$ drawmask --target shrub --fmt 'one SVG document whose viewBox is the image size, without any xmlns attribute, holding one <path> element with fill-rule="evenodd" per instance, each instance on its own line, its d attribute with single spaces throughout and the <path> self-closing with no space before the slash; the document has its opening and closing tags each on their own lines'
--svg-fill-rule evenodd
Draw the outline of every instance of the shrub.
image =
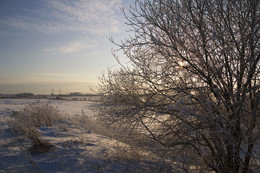
<svg viewBox="0 0 260 173">
<path fill-rule="evenodd" d="M 11 115 L 12 119 L 9 123 L 9 127 L 12 129 L 15 134 L 20 135 L 20 134 L 25 136 L 25 138 L 29 139 L 32 141 L 33 147 L 32 145 L 33 150 L 35 150 L 39 152 L 44 152 L 48 151 L 53 148 L 53 145 L 48 142 L 40 140 L 40 132 L 37 128 L 37 127 L 46 126 L 51 126 L 53 122 L 59 120 L 61 116 L 60 111 L 47 103 L 36 102 L 36 103 L 31 104 L 26 106 L 22 111 L 16 112 L 18 111 L 13 111 L 13 114 Z"/>
<path fill-rule="evenodd" d="M 255 152 L 258 148 L 256 141 L 260 133 L 260 98 L 260 55 L 259 50 L 260 21 L 260 0 L 231 0 L 223 1 L 215 0 L 211 1 L 203 0 L 136 0 L 135 6 L 124 12 L 127 24 L 134 35 L 118 43 L 111 40 L 117 46 L 118 50 L 113 52 L 120 68 L 118 69 L 112 68 L 100 78 L 99 93 L 100 97 L 99 116 L 111 124 L 125 123 L 126 129 L 129 133 L 135 130 L 146 136 L 144 147 L 149 144 L 155 153 L 164 153 L 163 158 L 177 162 L 176 167 L 183 167 L 182 172 L 194 172 L 195 168 L 199 172 L 241 172 L 245 173 L 254 171 L 258 172 L 254 165 L 260 166 L 259 154 Z M 124 53 L 124 59 L 119 57 Z"/>
<path fill-rule="evenodd" d="M 39 127 L 42 125 L 44 125 L 51 126 L 53 121 L 60 119 L 60 111 L 56 108 L 52 106 L 48 103 L 44 103 L 36 102 L 25 107 L 23 111 L 22 110 L 22 114 L 30 119 L 30 121 L 35 127 Z"/>
</svg>

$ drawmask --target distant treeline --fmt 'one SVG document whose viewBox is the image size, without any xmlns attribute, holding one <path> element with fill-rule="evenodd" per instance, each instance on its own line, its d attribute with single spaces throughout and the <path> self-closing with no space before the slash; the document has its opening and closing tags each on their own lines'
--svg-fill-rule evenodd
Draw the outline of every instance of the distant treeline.
<svg viewBox="0 0 260 173">
<path fill-rule="evenodd" d="M 86 93 L 86 94 L 78 92 L 71 92 L 73 93 L 65 94 L 56 94 L 58 95 L 53 94 L 49 95 L 39 94 L 36 95 L 32 93 L 26 93 L 10 94 L 0 94 L 0 98 L 27 98 L 50 98 L 54 96 L 56 97 L 57 96 L 63 97 L 74 96 L 98 96 L 95 94 Z"/>
</svg>

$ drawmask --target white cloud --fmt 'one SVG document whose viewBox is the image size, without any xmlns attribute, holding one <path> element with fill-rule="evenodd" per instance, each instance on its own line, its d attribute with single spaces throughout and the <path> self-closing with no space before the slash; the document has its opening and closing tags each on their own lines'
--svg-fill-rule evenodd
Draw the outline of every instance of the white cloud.
<svg viewBox="0 0 260 173">
<path fill-rule="evenodd" d="M 5 17 L 0 20 L 0 25 L 12 26 L 13 27 L 24 30 L 35 31 L 46 33 L 52 33 L 66 31 L 72 31 L 87 32 L 91 34 L 101 34 L 118 33 L 122 24 L 120 20 L 122 20 L 117 14 L 119 10 L 119 6 L 122 5 L 122 0 L 81 0 L 77 1 L 54 0 L 44 1 L 46 3 L 40 11 L 35 9 L 30 11 L 31 16 L 27 16 Z"/>
<path fill-rule="evenodd" d="M 51 53 L 71 53 L 79 51 L 85 49 L 93 47 L 93 45 L 89 44 L 85 43 L 87 42 L 79 41 L 72 41 L 74 42 L 69 42 L 62 45 L 55 46 L 47 48 L 46 51 L 46 52 Z"/>
</svg>

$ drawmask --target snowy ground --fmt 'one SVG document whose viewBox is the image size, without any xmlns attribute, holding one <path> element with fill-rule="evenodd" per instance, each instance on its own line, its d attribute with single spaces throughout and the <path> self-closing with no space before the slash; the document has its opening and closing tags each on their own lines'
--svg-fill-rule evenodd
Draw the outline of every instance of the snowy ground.
<svg viewBox="0 0 260 173">
<path fill-rule="evenodd" d="M 118 146 L 123 144 L 107 137 L 95 134 L 78 125 L 76 123 L 72 123 L 73 116 L 80 115 L 82 111 L 89 116 L 93 115 L 92 109 L 93 102 L 85 101 L 47 100 L 40 100 L 41 102 L 47 102 L 61 111 L 64 119 L 58 123 L 56 123 L 52 126 L 37 128 L 40 130 L 42 139 L 50 142 L 55 146 L 52 151 L 44 153 L 31 152 L 27 149 L 31 146 L 31 141 L 21 136 L 15 136 L 7 124 L 13 111 L 21 111 L 26 105 L 35 102 L 39 100 L 29 99 L 0 99 L 0 172 L 46 172 L 50 173 L 59 172 L 168 172 L 166 167 L 161 166 L 158 162 L 139 160 L 141 159 L 123 159 L 124 153 L 118 153 Z"/>
<path fill-rule="evenodd" d="M 17 110 L 15 111 L 22 110 L 25 106 L 26 105 L 39 101 L 41 102 L 45 102 L 49 103 L 55 107 L 56 107 L 63 113 L 67 115 L 72 115 L 72 116 L 76 114 L 81 114 L 81 110 L 86 111 L 91 114 L 92 114 L 92 111 L 89 109 L 93 103 L 88 101 L 78 101 L 58 100 L 54 100 L 44 99 L 40 100 L 34 99 L 0 99 L 0 112 L 1 114 L 4 113 L 12 112 L 12 110 Z"/>
</svg>

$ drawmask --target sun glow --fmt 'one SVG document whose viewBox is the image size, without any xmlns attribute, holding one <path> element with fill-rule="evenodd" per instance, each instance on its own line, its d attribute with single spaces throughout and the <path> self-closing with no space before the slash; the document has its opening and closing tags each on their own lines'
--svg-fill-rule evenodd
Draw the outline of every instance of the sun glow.
<svg viewBox="0 0 260 173">
<path fill-rule="evenodd" d="M 182 67 L 186 66 L 187 64 L 185 61 L 181 60 L 178 62 L 178 64 L 181 68 Z"/>
</svg>

